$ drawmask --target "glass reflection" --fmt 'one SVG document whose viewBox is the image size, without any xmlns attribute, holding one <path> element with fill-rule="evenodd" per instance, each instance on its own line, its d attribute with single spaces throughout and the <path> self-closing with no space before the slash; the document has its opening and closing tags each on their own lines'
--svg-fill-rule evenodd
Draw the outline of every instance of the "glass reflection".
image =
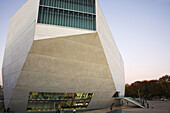
<svg viewBox="0 0 170 113">
<path fill-rule="evenodd" d="M 71 27 L 85 29 L 92 30 L 96 30 L 96 13 L 95 8 L 96 10 L 95 0 L 40 0 L 40 4 L 38 18 L 38 23 L 55 25 Z"/>
<path fill-rule="evenodd" d="M 30 92 L 28 102 L 27 111 L 49 111 L 59 109 L 65 109 L 63 110 L 70 109 L 75 109 L 73 108 L 79 109 L 83 109 L 87 108 L 89 103 L 90 103 L 91 99 L 92 98 L 94 94 L 92 93 L 48 93 L 34 92 Z"/>
</svg>

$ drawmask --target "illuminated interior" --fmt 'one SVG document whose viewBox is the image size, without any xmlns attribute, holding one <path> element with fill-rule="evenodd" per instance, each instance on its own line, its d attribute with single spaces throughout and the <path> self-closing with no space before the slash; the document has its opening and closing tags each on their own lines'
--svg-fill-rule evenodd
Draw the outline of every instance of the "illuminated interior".
<svg viewBox="0 0 170 113">
<path fill-rule="evenodd" d="M 51 111 L 59 109 L 65 110 L 74 109 L 85 109 L 87 108 L 89 103 L 90 103 L 91 99 L 92 98 L 94 94 L 92 93 L 48 93 L 34 92 L 30 92 L 28 102 L 27 111 Z"/>
</svg>

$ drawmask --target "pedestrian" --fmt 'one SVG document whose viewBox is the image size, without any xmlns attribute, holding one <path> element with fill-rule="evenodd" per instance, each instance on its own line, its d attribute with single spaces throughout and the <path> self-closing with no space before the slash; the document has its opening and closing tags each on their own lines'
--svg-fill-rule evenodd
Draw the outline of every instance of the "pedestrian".
<svg viewBox="0 0 170 113">
<path fill-rule="evenodd" d="M 59 109 L 57 107 L 56 113 L 60 113 Z"/>
<path fill-rule="evenodd" d="M 128 106 L 128 102 L 127 100 L 127 104 Z"/>
<path fill-rule="evenodd" d="M 151 106 L 152 110 L 154 107 L 153 103 Z"/>
<path fill-rule="evenodd" d="M 144 101 L 143 99 L 142 104 L 142 106 L 145 106 Z"/>
<path fill-rule="evenodd" d="M 60 113 L 65 113 L 63 111 L 63 107 L 61 105 L 60 107 Z"/>
<path fill-rule="evenodd" d="M 10 112 L 10 108 L 7 108 L 7 113 Z"/>
<path fill-rule="evenodd" d="M 64 109 L 62 109 L 61 108 L 60 113 L 64 113 Z"/>
<path fill-rule="evenodd" d="M 147 108 L 149 108 L 149 103 L 147 103 Z"/>
<path fill-rule="evenodd" d="M 5 109 L 4 107 L 3 112 L 6 113 L 6 108 Z"/>
<path fill-rule="evenodd" d="M 60 113 L 63 113 L 62 109 L 61 111 L 60 109 Z"/>
<path fill-rule="evenodd" d="M 74 107 L 73 112 L 74 113 L 76 113 L 76 109 Z"/>
<path fill-rule="evenodd" d="M 124 102 L 123 104 L 123 100 L 121 100 L 122 104 L 123 107 Z"/>
</svg>

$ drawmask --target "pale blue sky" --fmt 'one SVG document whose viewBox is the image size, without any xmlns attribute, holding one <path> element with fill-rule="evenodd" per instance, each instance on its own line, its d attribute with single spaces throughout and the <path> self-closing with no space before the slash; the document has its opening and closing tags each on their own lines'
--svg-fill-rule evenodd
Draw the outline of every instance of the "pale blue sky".
<svg viewBox="0 0 170 113">
<path fill-rule="evenodd" d="M 156 79 L 163 75 L 168 74 L 170 75 L 170 0 L 98 0 L 101 7 L 108 23 L 121 54 L 124 60 L 125 66 L 125 73 L 126 83 L 131 83 L 137 80 L 152 79 Z M 0 23 L 0 68 L 1 68 L 7 34 L 9 22 L 10 17 L 23 5 L 26 0 L 0 0 L 0 16 L 1 14 Z M 1 71 L 0 74 L 1 77 Z"/>
</svg>

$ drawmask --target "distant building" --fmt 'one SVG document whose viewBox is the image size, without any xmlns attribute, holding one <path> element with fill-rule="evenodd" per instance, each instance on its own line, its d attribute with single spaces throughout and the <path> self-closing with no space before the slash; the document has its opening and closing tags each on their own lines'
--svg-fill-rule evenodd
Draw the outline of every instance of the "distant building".
<svg viewBox="0 0 170 113">
<path fill-rule="evenodd" d="M 110 107 L 114 103 L 119 103 L 119 101 L 112 99 L 113 95 L 120 96 L 124 96 L 125 85 L 124 76 L 124 65 L 121 56 L 105 19 L 99 6 L 97 1 L 93 0 L 27 0 L 27 2 L 12 16 L 10 21 L 3 64 L 3 83 L 4 89 L 5 107 L 10 109 L 16 113 L 23 113 L 35 111 L 52 111 L 59 109 L 70 110 L 74 108 L 83 110 L 97 109 Z"/>
</svg>

